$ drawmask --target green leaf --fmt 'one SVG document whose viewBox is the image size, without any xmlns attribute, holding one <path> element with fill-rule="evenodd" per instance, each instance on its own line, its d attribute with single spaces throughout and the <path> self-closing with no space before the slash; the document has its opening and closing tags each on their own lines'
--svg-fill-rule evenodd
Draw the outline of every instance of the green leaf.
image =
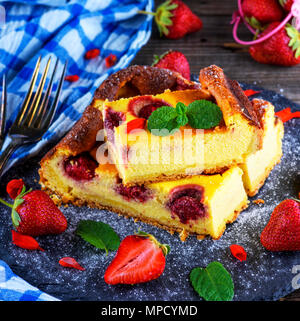
<svg viewBox="0 0 300 321">
<path fill-rule="evenodd" d="M 189 124 L 192 128 L 201 129 L 208 129 L 217 126 L 221 121 L 223 116 L 220 107 L 213 103 L 209 101 L 205 100 L 197 100 L 188 105 L 187 115 Z"/>
<path fill-rule="evenodd" d="M 295 51 L 295 56 L 297 59 L 300 55 L 300 34 L 298 30 L 290 24 L 286 24 L 286 28 L 285 29 L 290 39 L 289 43 L 288 45 L 293 49 L 291 50 Z"/>
<path fill-rule="evenodd" d="M 186 114 L 180 114 L 182 115 L 178 115 L 176 119 L 177 123 L 178 128 L 179 127 L 184 126 L 188 123 L 188 118 Z"/>
<path fill-rule="evenodd" d="M 120 244 L 120 238 L 113 229 L 109 225 L 99 221 L 87 220 L 81 220 L 78 225 L 76 230 L 76 234 L 82 237 L 86 241 L 98 248 L 103 249 L 108 253 L 108 250 L 117 250 Z"/>
<path fill-rule="evenodd" d="M 148 119 L 148 121 L 147 125 L 148 129 L 153 135 L 160 136 L 166 136 L 171 134 L 179 128 L 177 121 L 177 117 L 178 115 L 176 109 L 172 107 L 168 106 L 163 106 L 152 112 L 152 113 Z"/>
<path fill-rule="evenodd" d="M 206 268 L 202 268 L 198 267 L 193 269 L 190 274 L 190 280 L 195 291 L 203 298 L 207 301 L 232 301 L 234 294 L 234 285 L 231 276 L 228 271 L 224 268 L 222 264 L 218 262 L 211 262 Z"/>
<path fill-rule="evenodd" d="M 183 103 L 182 102 L 178 102 L 176 106 L 176 110 L 179 115 L 181 114 L 185 114 L 187 110 L 187 106 Z"/>
</svg>

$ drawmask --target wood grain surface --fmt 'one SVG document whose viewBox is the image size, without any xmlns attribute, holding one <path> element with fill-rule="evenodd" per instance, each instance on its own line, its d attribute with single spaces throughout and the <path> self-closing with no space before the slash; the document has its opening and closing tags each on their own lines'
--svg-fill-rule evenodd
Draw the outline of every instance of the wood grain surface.
<svg viewBox="0 0 300 321">
<path fill-rule="evenodd" d="M 151 38 L 147 44 L 143 47 L 132 63 L 139 64 L 152 64 L 154 54 L 161 54 L 170 49 L 179 50 L 185 54 L 189 61 L 192 73 L 198 73 L 200 69 L 209 65 L 214 64 L 218 65 L 224 69 L 232 79 L 251 84 L 255 84 L 277 92 L 300 104 L 300 65 L 291 67 L 283 67 L 260 64 L 253 60 L 249 54 L 247 47 L 234 46 L 234 41 L 232 35 L 232 26 L 230 23 L 232 14 L 236 9 L 236 1 L 232 0 L 213 1 L 209 0 L 204 1 L 198 0 L 188 0 L 184 2 L 203 20 L 203 28 L 199 32 L 185 36 L 183 39 L 171 40 L 164 38 L 160 38 L 157 28 L 154 24 Z M 251 40 L 251 35 L 247 29 L 241 25 L 239 29 L 239 37 L 244 40 Z M 163 2 L 156 0 L 156 4 Z"/>
<path fill-rule="evenodd" d="M 232 26 L 230 23 L 232 14 L 237 8 L 237 1 L 231 0 L 214 1 L 210 0 L 203 1 L 199 0 L 186 0 L 185 3 L 203 20 L 203 28 L 199 32 L 185 36 L 184 38 L 176 40 L 171 40 L 164 38 L 160 38 L 157 28 L 153 23 L 152 35 L 148 43 L 141 50 L 133 61 L 133 64 L 142 64 L 147 65 L 152 64 L 154 54 L 160 55 L 169 49 L 178 50 L 185 54 L 190 64 L 192 73 L 198 73 L 200 69 L 212 64 L 220 65 L 230 77 L 238 81 L 263 87 L 267 89 L 273 90 L 300 104 L 300 65 L 292 67 L 283 67 L 259 64 L 250 57 L 247 47 L 235 46 L 232 34 Z M 251 36 L 246 28 L 241 25 L 239 29 L 239 37 L 244 40 L 251 40 Z M 300 289 L 281 299 L 283 300 L 296 301 L 300 301 Z M 155 1 L 156 6 L 164 1 Z"/>
</svg>

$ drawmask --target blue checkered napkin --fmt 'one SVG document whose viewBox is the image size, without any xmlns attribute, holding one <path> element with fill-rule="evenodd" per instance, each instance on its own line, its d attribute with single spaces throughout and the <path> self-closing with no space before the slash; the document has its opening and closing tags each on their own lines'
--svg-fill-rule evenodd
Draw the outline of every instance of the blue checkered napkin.
<svg viewBox="0 0 300 321">
<path fill-rule="evenodd" d="M 6 72 L 8 83 L 8 126 L 13 122 L 27 90 L 34 67 L 38 57 L 42 55 L 41 71 L 50 55 L 60 59 L 59 71 L 61 71 L 64 61 L 68 60 L 67 75 L 79 74 L 80 80 L 74 83 L 65 82 L 57 112 L 52 125 L 39 143 L 22 147 L 12 155 L 9 167 L 13 166 L 18 160 L 36 155 L 46 144 L 56 141 L 66 133 L 80 117 L 83 111 L 91 101 L 95 91 L 103 81 L 111 74 L 123 68 L 128 66 L 139 50 L 148 40 L 151 34 L 152 16 L 137 14 L 138 10 L 152 11 L 153 5 L 153 0 L 75 0 L 71 1 L 55 0 L 20 0 L 16 1 L 6 1 L 2 3 L 6 11 L 6 23 L 0 29 L 0 80 Z M 101 52 L 100 57 L 90 60 L 84 58 L 85 52 L 94 48 L 99 48 Z M 117 64 L 110 68 L 106 68 L 104 58 L 111 53 L 117 55 Z M 50 75 L 54 64 L 54 58 L 50 70 Z M 9 143 L 7 138 L 3 148 Z"/>
<path fill-rule="evenodd" d="M 57 299 L 49 295 L 44 293 L 35 287 L 32 286 L 28 283 L 19 277 L 15 275 L 9 267 L 4 261 L 0 260 L 0 301 L 58 301 Z"/>
</svg>

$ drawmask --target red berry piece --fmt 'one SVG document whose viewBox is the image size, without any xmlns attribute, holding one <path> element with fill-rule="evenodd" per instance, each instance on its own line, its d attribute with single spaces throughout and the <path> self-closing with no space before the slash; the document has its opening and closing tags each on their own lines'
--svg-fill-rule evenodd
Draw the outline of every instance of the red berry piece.
<svg viewBox="0 0 300 321">
<path fill-rule="evenodd" d="M 89 59 L 87 60 L 93 59 L 99 56 L 100 54 L 100 50 L 96 48 L 94 49 L 92 49 L 86 52 L 85 57 L 85 59 Z"/>
<path fill-rule="evenodd" d="M 128 105 L 128 111 L 129 111 L 135 116 L 141 118 L 148 119 L 154 110 L 155 110 L 160 107 L 165 106 L 169 106 L 171 105 L 161 99 L 153 98 L 150 96 L 140 96 L 135 98 L 131 99 Z"/>
<path fill-rule="evenodd" d="M 73 156 L 68 158 L 64 161 L 64 165 L 65 171 L 69 177 L 70 177 L 75 180 L 80 181 L 87 181 L 92 180 L 95 176 L 95 170 L 98 166 L 98 163 L 87 153 L 83 153 L 76 156 Z"/>
<path fill-rule="evenodd" d="M 7 192 L 12 199 L 15 199 L 21 192 L 24 186 L 24 183 L 22 179 L 13 179 L 7 184 L 6 189 Z"/>
<path fill-rule="evenodd" d="M 65 75 L 65 80 L 71 82 L 75 82 L 79 80 L 79 76 L 77 75 L 67 75 L 66 77 Z"/>
<path fill-rule="evenodd" d="M 31 236 L 22 234 L 12 230 L 12 243 L 21 248 L 31 250 L 39 250 L 44 251 L 44 249 L 40 247 L 39 243 L 32 237 Z"/>
<path fill-rule="evenodd" d="M 231 245 L 230 246 L 230 250 L 233 256 L 239 260 L 240 261 L 245 261 L 247 258 L 247 254 L 245 250 L 242 246 L 235 244 Z"/>
<path fill-rule="evenodd" d="M 148 189 L 143 185 L 124 186 L 123 184 L 119 184 L 115 187 L 115 191 L 119 194 L 122 195 L 124 199 L 128 201 L 132 200 L 136 202 L 145 203 L 148 199 L 152 198 L 152 194 L 150 190 Z"/>
<path fill-rule="evenodd" d="M 59 260 L 59 264 L 64 267 L 72 268 L 83 271 L 86 269 L 80 265 L 74 258 L 70 257 L 64 257 Z"/>
<path fill-rule="evenodd" d="M 146 119 L 142 118 L 137 118 L 132 120 L 127 123 L 127 134 L 128 134 L 135 130 L 140 129 L 145 129 Z"/>
<path fill-rule="evenodd" d="M 117 59 L 116 55 L 112 54 L 111 54 L 105 58 L 105 63 L 107 68 L 109 68 L 115 65 L 115 64 L 117 60 Z"/>
<path fill-rule="evenodd" d="M 187 185 L 179 186 L 174 188 L 170 193 L 169 200 L 167 204 L 167 209 L 168 207 L 171 211 L 173 219 L 176 215 L 178 217 L 181 223 L 186 224 L 190 222 L 195 221 L 206 216 L 206 211 L 203 202 L 204 196 L 204 192 L 203 187 L 198 185 L 192 184 Z"/>
</svg>

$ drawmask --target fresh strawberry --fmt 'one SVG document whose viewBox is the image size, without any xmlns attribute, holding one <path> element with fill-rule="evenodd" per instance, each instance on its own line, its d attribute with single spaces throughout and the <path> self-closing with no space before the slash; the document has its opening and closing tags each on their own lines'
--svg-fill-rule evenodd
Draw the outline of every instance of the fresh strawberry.
<svg viewBox="0 0 300 321">
<path fill-rule="evenodd" d="M 188 61 L 184 54 L 178 51 L 169 51 L 159 56 L 155 55 L 154 57 L 154 61 L 152 65 L 153 66 L 161 68 L 167 69 L 178 72 L 179 73 L 185 78 L 189 80 L 190 80 L 190 66 Z"/>
<path fill-rule="evenodd" d="M 242 9 L 244 14 L 248 21 L 252 22 L 254 17 L 254 21 L 257 21 L 262 24 L 279 21 L 283 18 L 283 11 L 277 0 L 244 0 L 242 3 Z"/>
<path fill-rule="evenodd" d="M 52 200 L 45 192 L 38 190 L 31 191 L 31 189 L 25 192 L 25 186 L 21 193 L 14 199 L 14 204 L 10 204 L 0 199 L 0 202 L 12 208 L 12 221 L 15 228 L 18 233 L 34 236 L 49 234 L 59 234 L 65 231 L 67 227 L 67 221 L 65 217 Z"/>
<path fill-rule="evenodd" d="M 294 2 L 294 0 L 279 0 L 279 2 L 283 8 L 286 12 L 290 12 L 291 10 L 291 8 Z"/>
<path fill-rule="evenodd" d="M 300 201 L 291 199 L 286 199 L 276 206 L 272 214 L 268 223 L 262 232 L 260 237 L 262 245 L 268 250 L 273 251 L 287 251 L 300 250 Z"/>
<path fill-rule="evenodd" d="M 261 63 L 278 65 L 287 66 L 291 66 L 296 65 L 300 63 L 300 34 L 294 27 L 288 24 L 276 33 L 272 36 L 261 43 L 253 45 L 248 49 L 252 57 L 257 61 Z M 260 36 L 262 37 L 270 32 L 278 26 L 281 22 L 274 22 L 270 24 Z"/>
<path fill-rule="evenodd" d="M 194 14 L 191 10 L 186 4 L 179 0 L 167 0 L 158 7 L 155 13 L 142 11 L 139 11 L 139 13 L 155 15 L 155 21 L 158 27 L 161 36 L 163 35 L 170 39 L 178 39 L 184 36 L 189 33 L 195 32 L 201 29 L 203 24 L 200 18 Z"/>
<path fill-rule="evenodd" d="M 164 244 L 160 244 L 152 235 L 140 232 L 136 235 L 131 235 L 126 237 L 121 243 L 115 257 L 105 272 L 104 279 L 107 284 L 133 284 L 147 282 L 156 279 L 163 273 L 165 266 L 165 256 L 169 251 L 169 247 Z"/>
</svg>

